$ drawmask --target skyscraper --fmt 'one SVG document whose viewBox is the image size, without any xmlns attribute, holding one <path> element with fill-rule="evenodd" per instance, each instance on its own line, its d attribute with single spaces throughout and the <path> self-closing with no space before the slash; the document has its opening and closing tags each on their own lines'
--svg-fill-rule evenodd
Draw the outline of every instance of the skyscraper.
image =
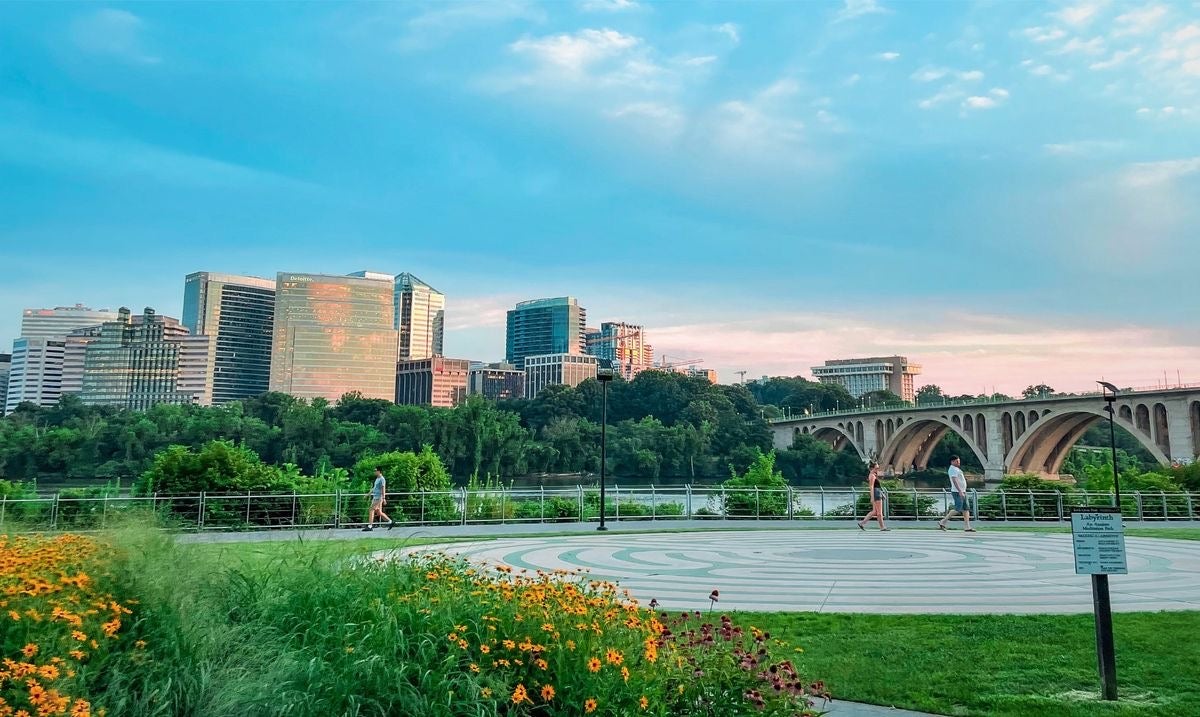
<svg viewBox="0 0 1200 717">
<path fill-rule="evenodd" d="M 298 397 L 336 400 L 346 393 L 358 390 L 364 397 L 394 400 L 399 339 L 394 318 L 394 285 L 391 275 L 345 276 L 283 272 L 277 278 L 270 381 L 270 390 L 284 392 Z"/>
<path fill-rule="evenodd" d="M 29 338 L 21 337 L 13 341 L 12 359 L 4 411 L 6 415 L 15 410 L 18 405 L 27 402 L 40 406 L 53 406 L 60 398 L 64 348 L 64 341 L 44 338 Z"/>
<path fill-rule="evenodd" d="M 418 360 L 443 355 L 445 295 L 409 273 L 402 273 L 395 277 L 395 299 L 396 327 L 399 332 L 399 359 L 403 361 Z"/>
<path fill-rule="evenodd" d="M 275 309 L 276 280 L 208 272 L 196 272 L 186 276 L 182 322 L 192 335 L 209 335 L 204 394 L 211 396 L 211 403 L 217 405 L 262 394 L 269 389 L 271 366 L 272 334 Z"/>
<path fill-rule="evenodd" d="M 559 297 L 520 302 L 507 315 L 506 361 L 524 371 L 526 357 L 537 355 L 564 354 L 584 355 L 585 340 L 586 312 L 573 297 Z"/>
<path fill-rule="evenodd" d="M 599 331 L 588 332 L 586 342 L 587 353 L 607 362 L 626 380 L 631 380 L 639 373 L 652 367 L 653 361 L 653 349 L 645 340 L 644 327 L 623 322 L 603 322 Z"/>
<path fill-rule="evenodd" d="M 8 353 L 0 353 L 0 415 L 2 415 L 5 407 L 12 355 Z"/>
<path fill-rule="evenodd" d="M 203 366 L 207 356 L 208 336 L 192 337 L 176 319 L 160 316 L 147 306 L 138 322 L 133 320 L 128 309 L 121 307 L 116 320 L 101 324 L 100 335 L 86 345 L 80 398 L 85 404 L 113 406 L 135 410 L 144 410 L 158 404 L 186 404 L 201 402 Z M 184 366 L 193 367 L 189 376 L 184 373 Z"/>
<path fill-rule="evenodd" d="M 117 318 L 117 313 L 107 309 L 95 310 L 79 304 L 69 307 L 56 307 L 52 309 L 44 309 L 28 308 L 23 311 L 20 336 L 26 338 L 39 338 L 61 340 L 74 329 L 98 325 Z"/>
</svg>

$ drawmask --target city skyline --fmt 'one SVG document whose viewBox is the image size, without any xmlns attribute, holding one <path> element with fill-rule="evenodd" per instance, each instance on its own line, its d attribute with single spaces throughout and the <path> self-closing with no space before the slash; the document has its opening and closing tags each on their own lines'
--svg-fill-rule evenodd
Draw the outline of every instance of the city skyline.
<svg viewBox="0 0 1200 717">
<path fill-rule="evenodd" d="M 445 354 L 492 362 L 504 357 L 504 313 L 520 300 L 576 295 L 594 319 L 642 324 L 658 355 L 701 357 L 729 383 L 738 375 L 804 375 L 827 359 L 901 354 L 925 366 L 921 379 L 953 393 L 1016 392 L 1034 382 L 1079 392 L 1101 377 L 1123 386 L 1200 381 L 1200 332 L 1192 317 L 1200 292 L 1185 274 L 1199 262 L 1200 174 L 1200 7 L 1183 3 L 910 4 L 860 0 L 848 3 L 675 5 L 623 2 L 269 6 L 0 5 L 0 34 L 12 71 L 0 77 L 0 183 L 17 189 L 0 195 L 0 350 L 10 351 L 23 309 L 81 303 L 99 308 L 155 306 L 165 315 L 181 316 L 180 278 L 197 270 L 272 277 L 283 268 L 339 274 L 369 266 L 424 277 L 448 296 Z"/>
</svg>

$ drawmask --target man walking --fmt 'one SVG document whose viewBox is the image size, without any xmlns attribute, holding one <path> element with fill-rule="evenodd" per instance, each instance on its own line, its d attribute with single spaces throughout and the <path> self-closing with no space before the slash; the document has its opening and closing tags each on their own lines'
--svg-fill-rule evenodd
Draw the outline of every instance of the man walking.
<svg viewBox="0 0 1200 717">
<path fill-rule="evenodd" d="M 386 503 L 386 480 L 380 467 L 375 466 L 375 479 L 370 492 L 371 503 L 366 526 L 362 531 L 367 532 L 373 531 L 373 523 L 377 513 L 380 518 L 388 521 L 389 531 L 396 523 L 383 511 L 383 507 Z"/>
<path fill-rule="evenodd" d="M 939 521 L 938 526 L 940 530 L 947 531 L 947 521 L 955 512 L 962 513 L 964 520 L 964 532 L 976 532 L 970 522 L 970 506 L 966 492 L 966 478 L 960 467 L 961 463 L 960 457 L 956 455 L 951 458 L 948 472 L 954 504 L 946 513 L 944 517 Z"/>
</svg>

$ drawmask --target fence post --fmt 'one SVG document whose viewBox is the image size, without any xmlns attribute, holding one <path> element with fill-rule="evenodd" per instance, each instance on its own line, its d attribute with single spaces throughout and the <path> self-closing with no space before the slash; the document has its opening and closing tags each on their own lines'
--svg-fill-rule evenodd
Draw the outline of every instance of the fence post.
<svg viewBox="0 0 1200 717">
<path fill-rule="evenodd" d="M 420 523 L 423 524 L 425 523 L 426 505 L 426 492 L 423 488 L 420 493 L 421 500 L 420 507 Z"/>
<path fill-rule="evenodd" d="M 335 488 L 334 496 L 335 500 L 333 515 L 334 523 L 334 529 L 341 529 L 341 515 L 342 511 L 341 498 L 341 492 L 340 488 Z"/>
<path fill-rule="evenodd" d="M 721 498 L 722 496 L 721 504 L 721 515 L 722 519 L 726 519 L 728 516 L 728 511 L 726 491 L 724 484 L 721 487 Z"/>
<path fill-rule="evenodd" d="M 857 489 L 853 487 L 850 488 L 852 499 L 852 517 L 857 520 L 858 519 L 857 510 Z"/>
<path fill-rule="evenodd" d="M 1170 520 L 1170 516 L 1167 502 L 1166 493 L 1160 489 L 1160 495 L 1162 500 L 1163 514 L 1163 520 L 1166 521 Z"/>
<path fill-rule="evenodd" d="M 919 522 L 921 516 L 919 499 L 916 487 L 912 489 L 913 498 L 914 514 L 915 520 Z"/>
<path fill-rule="evenodd" d="M 618 521 L 620 520 L 619 505 L 619 487 L 614 480 L 613 488 L 614 500 L 614 520 Z"/>
<path fill-rule="evenodd" d="M 1187 514 L 1189 520 L 1194 519 L 1192 495 L 1189 491 L 1185 494 L 1186 496 Z M 2 512 L 0 512 L 0 522 L 2 522 Z"/>
<path fill-rule="evenodd" d="M 691 520 L 693 516 L 692 507 L 692 488 L 691 484 L 686 484 L 685 489 L 686 515 L 685 519 Z M 1190 507 L 1190 501 L 1189 503 L 1189 509 Z"/>
<path fill-rule="evenodd" d="M 820 488 L 820 513 L 819 518 L 823 520 L 825 517 L 825 491 L 822 485 Z"/>
<path fill-rule="evenodd" d="M 295 528 L 297 520 L 298 502 L 297 492 L 293 490 L 293 494 L 291 524 Z"/>
<path fill-rule="evenodd" d="M 51 530 L 57 529 L 58 508 L 58 504 L 60 493 L 56 492 L 53 499 L 51 509 Z"/>
<path fill-rule="evenodd" d="M 978 521 L 979 518 L 978 503 L 978 493 L 977 489 L 971 489 L 968 507 L 973 508 L 972 513 Z"/>
<path fill-rule="evenodd" d="M 539 486 L 540 494 L 540 507 L 539 516 L 540 514 L 539 522 L 544 524 L 545 520 L 545 489 L 544 485 Z"/>
<path fill-rule="evenodd" d="M 1057 519 L 1060 524 L 1063 520 L 1063 493 L 1060 491 L 1056 491 L 1057 495 Z"/>
<path fill-rule="evenodd" d="M 6 510 L 7 497 L 8 496 L 4 495 L 0 497 L 0 527 L 4 526 L 4 522 Z"/>
<path fill-rule="evenodd" d="M 756 521 L 761 519 L 760 493 L 758 486 L 754 486 L 755 494 L 755 505 L 756 503 L 755 517 Z"/>
<path fill-rule="evenodd" d="M 1002 490 L 999 491 L 1002 505 L 1002 518 L 1005 522 L 1008 520 L 1007 511 L 1006 496 L 1006 492 Z"/>
<path fill-rule="evenodd" d="M 503 525 L 506 521 L 507 489 L 502 485 L 501 487 L 500 523 Z"/>
<path fill-rule="evenodd" d="M 251 491 L 248 490 L 247 493 L 246 510 L 245 521 L 247 526 L 250 525 L 250 519 L 251 497 Z"/>
<path fill-rule="evenodd" d="M 651 498 L 651 510 L 652 512 L 651 517 L 652 521 L 656 519 L 656 499 L 655 488 L 654 484 L 650 484 Z"/>
<path fill-rule="evenodd" d="M 585 522 L 585 502 L 583 486 L 577 484 L 579 515 L 578 513 L 579 522 Z"/>
<path fill-rule="evenodd" d="M 461 519 L 461 525 L 466 525 L 468 521 L 467 514 L 468 516 L 468 501 L 469 495 L 468 490 L 465 486 L 460 488 L 462 502 Z"/>
<path fill-rule="evenodd" d="M 109 496 L 106 490 L 103 496 L 102 516 L 101 525 L 102 528 L 106 526 L 106 522 L 108 506 Z"/>
<path fill-rule="evenodd" d="M 1137 509 L 1137 516 L 1139 521 L 1144 521 L 1143 505 L 1143 501 L 1142 496 L 1140 491 L 1135 491 L 1135 497 Z"/>
<path fill-rule="evenodd" d="M 787 508 L 787 519 L 790 521 L 794 519 L 793 496 L 792 488 L 790 484 L 786 486 Z"/>
</svg>

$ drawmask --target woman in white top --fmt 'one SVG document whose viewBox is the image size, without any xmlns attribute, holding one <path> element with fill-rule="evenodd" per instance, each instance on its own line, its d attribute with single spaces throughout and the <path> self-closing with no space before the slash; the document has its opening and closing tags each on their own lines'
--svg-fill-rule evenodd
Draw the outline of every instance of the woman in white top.
<svg viewBox="0 0 1200 717">
<path fill-rule="evenodd" d="M 858 524 L 859 529 L 865 531 L 865 525 L 873 517 L 877 519 L 880 531 L 889 531 L 885 524 L 883 514 L 883 491 L 878 474 L 878 465 L 873 462 L 870 464 L 867 482 L 873 508 Z"/>
</svg>

